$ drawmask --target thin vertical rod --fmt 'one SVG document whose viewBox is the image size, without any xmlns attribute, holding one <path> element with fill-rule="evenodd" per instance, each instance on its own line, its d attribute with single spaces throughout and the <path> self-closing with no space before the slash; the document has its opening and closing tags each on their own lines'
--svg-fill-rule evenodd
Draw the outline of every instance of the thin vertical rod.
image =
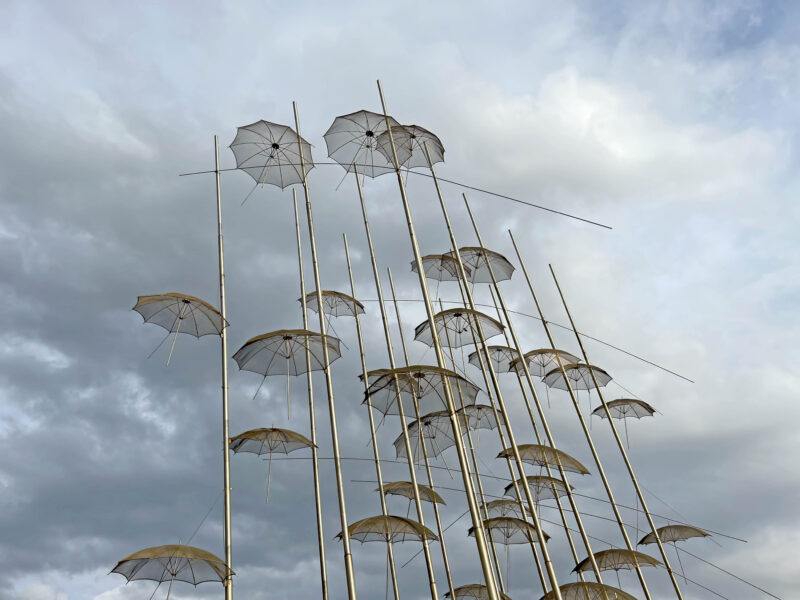
<svg viewBox="0 0 800 600">
<path fill-rule="evenodd" d="M 306 374 L 308 394 L 310 437 L 313 444 L 311 448 L 312 456 L 312 467 L 314 488 L 316 521 L 320 570 L 321 596 L 322 600 L 328 600 L 328 588 L 326 559 L 323 527 L 319 469 L 316 423 L 310 350 L 306 346 Z M 296 189 L 292 190 L 294 209 L 295 227 L 296 233 L 298 261 L 299 270 L 303 328 L 308 329 L 308 315 L 300 227 Z"/>
<path fill-rule="evenodd" d="M 665 566 L 677 597 L 679 600 L 683 598 L 677 579 L 670 565 L 666 550 L 661 540 L 655 524 L 649 511 L 626 450 L 615 424 L 611 421 L 611 415 L 593 370 L 590 367 L 589 372 L 611 427 L 612 432 L 642 507 L 656 541 Z M 591 365 L 580 334 L 578 332 L 552 265 L 549 265 L 550 270 L 569 320 L 579 345 L 586 364 Z"/>
<path fill-rule="evenodd" d="M 535 502 L 528 484 L 524 466 L 513 431 L 508 413 L 491 359 L 488 346 L 479 320 L 474 318 L 474 326 L 477 331 L 480 348 L 486 358 L 487 368 L 504 423 L 518 472 L 523 483 L 523 489 L 536 532 L 549 581 L 556 600 L 562 600 L 562 598 L 554 568 L 547 548 L 545 536 L 542 529 Z M 477 311 L 459 249 L 449 218 L 445 202 L 441 192 L 427 145 L 425 143 L 424 147 L 445 223 L 447 228 L 453 254 L 458 263 L 460 279 L 465 283 L 463 287 L 471 310 Z M 545 594 L 548 590 L 542 589 Z M 491 267 L 487 260 L 487 266 Z M 473 324 L 470 320 L 471 329 Z"/>
<path fill-rule="evenodd" d="M 591 452 L 607 496 L 627 549 L 631 551 L 635 550 L 631 543 L 627 530 L 614 497 L 611 487 L 594 444 L 591 433 L 584 420 L 576 394 L 571 385 L 564 369 L 564 365 L 560 355 L 556 351 L 555 357 L 559 366 L 584 435 Z M 508 231 L 522 270 L 543 324 L 545 331 L 552 348 L 556 349 L 555 343 L 540 305 L 523 259 L 512 233 Z M 645 596 L 649 600 L 651 597 L 641 568 L 637 565 L 635 570 Z M 523 365 L 527 373 L 527 364 L 523 361 Z M 502 297 L 499 298 L 503 307 Z M 589 554 L 590 559 L 593 559 L 593 555 Z"/>
<path fill-rule="evenodd" d="M 223 478 L 224 482 L 223 507 L 223 538 L 226 565 L 231 569 L 232 556 L 231 539 L 230 482 L 230 452 L 228 402 L 228 385 L 226 319 L 226 305 L 224 263 L 224 250 L 222 226 L 222 214 L 221 199 L 218 136 L 214 136 L 215 156 L 215 175 L 217 210 L 219 280 L 220 300 L 220 311 L 223 321 L 223 328 L 220 334 L 221 342 L 221 381 L 222 403 L 223 449 Z M 233 600 L 233 582 L 232 577 L 229 573 L 223 582 L 226 600 Z"/>
<path fill-rule="evenodd" d="M 357 306 L 354 305 L 354 313 L 362 371 L 362 375 L 369 420 L 372 446 L 380 497 L 381 509 L 384 516 L 388 516 L 388 511 L 385 496 L 379 450 L 376 437 L 373 411 L 370 396 L 366 394 L 369 387 L 369 382 L 362 331 Z M 398 587 L 392 542 L 387 541 L 387 553 L 395 600 L 399 600 L 400 596 Z M 347 236 L 343 233 L 343 238 L 351 295 L 355 299 L 356 295 Z"/>
<path fill-rule="evenodd" d="M 371 261 L 374 282 L 379 300 L 379 304 L 388 357 L 391 370 L 396 366 L 388 319 L 384 302 L 380 277 L 369 224 L 363 192 L 360 181 L 357 167 L 353 165 L 354 174 L 356 181 Z M 410 477 L 414 494 L 414 501 L 419 524 L 424 525 L 424 517 L 416 473 L 413 462 L 413 457 L 399 385 L 395 381 L 395 391 L 409 470 Z M 422 543 L 432 600 L 438 600 L 438 593 L 430 550 L 427 538 L 423 538 Z"/>
<path fill-rule="evenodd" d="M 331 375 L 329 354 L 326 336 L 326 326 L 316 245 L 311 202 L 299 123 L 297 104 L 293 101 L 293 109 L 297 136 L 303 188 L 304 192 L 308 227 L 317 300 L 320 333 L 323 337 L 322 349 L 323 353 L 323 371 L 325 376 L 331 431 L 331 439 L 336 479 L 338 504 L 340 516 L 346 580 L 349 600 L 356 600 L 355 578 L 351 553 L 346 511 L 346 505 L 343 482 L 336 417 L 334 391 Z"/>
<path fill-rule="evenodd" d="M 455 599 L 456 595 L 449 563 L 441 520 L 438 506 L 433 497 L 431 501 L 434 511 L 435 519 L 439 536 L 443 562 L 450 595 L 451 598 Z M 432 491 L 435 491 L 434 481 L 429 462 L 418 401 L 415 393 L 413 398 L 415 414 L 418 423 L 419 441 L 422 451 L 424 464 L 427 476 L 428 484 Z M 409 359 L 402 327 L 402 322 L 396 297 L 391 270 L 387 269 L 388 276 L 392 298 L 394 305 L 405 365 L 409 367 Z"/>
<path fill-rule="evenodd" d="M 450 418 L 460 464 L 465 493 L 475 534 L 475 540 L 487 590 L 490 600 L 500 600 L 488 549 L 486 538 L 473 484 L 470 475 L 463 441 L 460 435 L 460 425 L 456 416 L 453 395 L 446 377 L 442 376 L 442 381 L 445 392 L 447 409 L 450 413 Z M 418 274 L 419 282 L 432 335 L 432 340 L 438 367 L 446 369 L 446 363 L 436 328 L 433 310 L 412 217 L 398 158 L 382 88 L 379 80 L 377 84 L 392 151 L 392 161 L 397 178 L 410 239 Z M 562 600 L 559 594 L 558 600 Z"/>
<path fill-rule="evenodd" d="M 493 294 L 491 299 L 498 299 L 516 350 L 520 357 L 519 361 L 534 398 L 540 418 L 545 429 L 549 444 L 555 450 L 555 443 L 528 368 L 527 362 L 524 358 L 524 352 L 520 344 L 508 312 L 490 260 L 486 257 L 486 264 L 491 278 Z M 560 476 L 565 488 L 583 542 L 589 556 L 593 571 L 598 582 L 602 584 L 602 577 L 592 552 L 588 536 L 586 532 L 565 471 L 559 463 L 558 467 Z M 479 229 L 466 197 L 464 193 L 463 198 L 481 250 L 485 250 Z M 573 555 L 576 554 L 559 498 L 556 498 Z M 527 394 L 524 394 L 524 387 L 521 386 L 537 440 L 541 441 L 531 409 Z M 518 377 L 519 377 L 519 369 L 515 369 Z M 550 474 L 549 466 L 546 471 Z"/>
</svg>

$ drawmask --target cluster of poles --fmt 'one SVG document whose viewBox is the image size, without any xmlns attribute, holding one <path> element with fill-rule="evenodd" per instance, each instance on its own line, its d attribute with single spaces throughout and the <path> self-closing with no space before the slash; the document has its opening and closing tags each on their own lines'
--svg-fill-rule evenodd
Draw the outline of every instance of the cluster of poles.
<svg viewBox="0 0 800 600">
<path fill-rule="evenodd" d="M 312 371 L 324 373 L 345 580 L 349 600 L 357 598 L 351 540 L 386 542 L 387 574 L 395 600 L 400 600 L 400 588 L 393 544 L 408 540 L 421 542 L 431 600 L 446 598 L 509 598 L 508 553 L 504 577 L 498 545 L 529 545 L 544 600 L 616 600 L 636 597 L 604 582 L 604 573 L 626 569 L 635 572 L 642 598 L 653 598 L 642 568 L 656 566 L 666 570 L 675 598 L 685 598 L 666 552 L 666 543 L 710 535 L 686 524 L 657 527 L 627 453 L 627 428 L 623 437 L 614 421 L 653 413 L 652 407 L 637 399 L 606 400 L 603 388 L 612 378 L 592 362 L 552 265 L 549 269 L 579 350 L 575 355 L 558 348 L 513 232 L 507 231 L 548 345 L 531 351 L 523 347 L 501 285 L 515 269 L 505 257 L 487 248 L 465 193 L 462 197 L 477 244 L 465 247 L 456 238 L 435 166 L 443 160 L 444 149 L 437 137 L 420 126 L 404 126 L 389 116 L 382 88 L 378 81 L 382 113 L 362 111 L 338 117 L 325 135 L 329 155 L 355 179 L 385 344 L 384 368 L 368 370 L 361 315 L 347 236 L 342 236 L 350 288 L 347 293 L 322 288 L 308 174 L 313 167 L 309 144 L 301 137 L 298 110 L 294 104 L 294 128 L 262 121 L 241 128 L 231 146 L 239 169 L 249 173 L 258 184 L 302 187 L 302 199 L 293 187 L 302 328 L 272 331 L 250 339 L 232 356 L 240 368 L 267 376 L 286 375 L 288 400 L 290 376 L 306 374 L 310 436 L 282 428 L 257 428 L 231 437 L 228 424 L 228 355 L 219 153 L 215 137 L 215 163 L 219 264 L 220 309 L 190 296 L 174 293 L 140 297 L 135 309 L 149 322 L 160 324 L 170 333 L 215 334 L 221 338 L 224 559 L 185 544 L 148 548 L 121 560 L 113 570 L 129 579 L 151 579 L 160 583 L 222 581 L 227 600 L 233 599 L 230 491 L 230 454 L 242 451 L 268 456 L 271 468 L 272 455 L 310 448 L 313 473 L 321 598 L 329 597 Z M 354 317 L 380 510 L 377 515 L 353 522 L 348 520 L 331 365 L 341 354 L 340 340 L 329 332 L 332 318 L 344 315 Z M 416 327 L 414 339 L 428 345 L 435 360 L 427 365 L 411 364 L 391 269 L 387 271 L 391 299 L 386 297 L 373 241 L 362 178 L 395 173 L 426 319 Z M 557 446 L 536 381 L 566 391 L 620 533 L 620 542 L 607 550 L 595 551 L 568 474 L 587 475 L 590 470 Z M 454 447 L 472 535 L 482 578 L 479 583 L 455 582 L 448 553 L 431 459 Z M 600 404 L 593 413 L 606 420 L 647 524 L 647 535 L 639 543 L 630 536 L 577 396 L 580 389 L 595 391 Z M 449 245 L 443 254 L 422 256 L 406 188 L 407 178 L 412 168 L 424 168 L 435 189 Z M 480 429 L 496 431 L 503 449 L 498 456 L 507 470 L 506 498 L 492 501 L 484 489 L 473 434 Z M 578 581 L 560 582 L 542 525 L 541 501 L 554 499 Z M 407 462 L 408 481 L 384 481 L 376 420 L 397 415 L 401 433 L 394 442 L 397 458 Z M 461 304 L 448 309 L 430 293 L 428 280 L 456 282 Z M 304 206 L 315 289 L 307 292 L 301 238 L 300 205 Z M 466 377 L 466 362 L 457 363 L 456 350 L 473 345 L 468 363 L 479 370 L 487 403 L 477 404 L 479 388 Z M 386 503 L 390 494 L 409 498 L 409 513 L 404 517 L 391 514 Z M 494 314 L 481 313 L 475 295 L 479 285 L 487 285 Z M 519 409 L 506 401 L 513 396 L 522 399 L 529 422 L 511 421 Z M 447 582 L 437 582 L 433 546 L 437 541 Z M 403 355 L 397 357 L 391 327 L 390 307 L 394 310 Z M 423 503 L 432 505 L 436 532 L 426 526 Z M 658 550 L 658 559 L 638 551 L 637 544 L 653 544 Z M 510 391 L 500 380 L 505 373 L 514 384 Z M 310 312 L 317 313 L 316 331 L 311 331 Z M 502 345 L 490 345 L 488 339 L 502 335 Z M 521 428 L 524 436 L 530 443 L 517 442 Z"/>
</svg>

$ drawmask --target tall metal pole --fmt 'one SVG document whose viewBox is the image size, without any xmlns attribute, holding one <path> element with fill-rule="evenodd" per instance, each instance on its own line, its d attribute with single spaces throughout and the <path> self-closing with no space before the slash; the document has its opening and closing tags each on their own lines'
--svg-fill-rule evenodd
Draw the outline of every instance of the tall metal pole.
<svg viewBox="0 0 800 600">
<path fill-rule="evenodd" d="M 456 409 L 449 383 L 444 376 L 442 379 L 459 460 L 465 492 L 473 525 L 479 558 L 490 600 L 500 600 L 494 575 L 480 513 L 470 475 L 463 441 L 460 435 L 460 425 L 455 414 Z M 434 318 L 434 314 L 418 244 L 398 158 L 382 88 L 379 80 L 377 84 L 392 151 L 392 162 L 397 178 L 408 229 L 410 241 L 416 263 L 420 286 L 432 335 L 432 340 L 438 367 L 446 369 L 446 362 L 441 346 Z M 562 600 L 559 594 L 558 600 Z"/>
<path fill-rule="evenodd" d="M 547 573 L 556 600 L 562 600 L 562 598 L 554 568 L 547 548 L 545 536 L 541 526 L 537 508 L 528 484 L 524 466 L 518 447 L 496 374 L 491 360 L 487 343 L 479 320 L 475 319 L 474 328 L 477 332 L 477 337 L 480 344 L 479 351 L 483 352 L 487 364 L 487 368 L 505 426 L 517 469 L 524 484 L 523 489 L 539 542 Z M 476 306 L 468 284 L 468 280 L 459 249 L 449 218 L 447 210 L 427 145 L 425 143 L 424 147 L 445 223 L 447 228 L 453 254 L 457 261 L 460 278 L 464 283 L 463 288 L 471 310 L 476 310 Z M 487 259 L 487 265 L 491 272 L 491 264 Z"/>
<path fill-rule="evenodd" d="M 648 509 L 623 442 L 612 419 L 606 402 L 593 370 L 589 370 L 605 413 L 611 427 L 613 435 L 630 477 L 657 544 L 676 595 L 679 600 L 683 598 L 677 579 L 670 565 L 667 555 L 652 517 Z M 579 345 L 586 364 L 591 365 L 580 334 L 577 329 L 552 265 L 549 265 L 550 270 L 571 325 Z"/>
<path fill-rule="evenodd" d="M 387 516 L 388 512 L 385 496 L 379 450 L 376 437 L 373 410 L 370 396 L 366 393 L 369 387 L 369 382 L 362 331 L 357 307 L 354 305 L 354 311 L 364 387 L 370 427 L 371 440 L 379 490 L 382 515 Z M 394 558 L 393 545 L 392 541 L 387 541 L 387 555 L 395 600 L 400 598 Z M 344 244 L 351 295 L 355 300 L 356 295 L 347 236 L 343 234 Z"/>
<path fill-rule="evenodd" d="M 331 429 L 331 439 L 337 488 L 337 495 L 340 516 L 346 580 L 349 600 L 356 600 L 355 580 L 346 512 L 346 506 L 341 465 L 336 417 L 334 392 L 330 369 L 328 346 L 325 339 L 326 334 L 326 323 L 324 315 L 324 308 L 313 222 L 312 208 L 302 144 L 297 105 L 293 101 L 293 107 L 298 144 L 303 189 L 305 197 L 306 211 L 317 300 L 320 333 L 323 337 L 323 361 Z"/>
<path fill-rule="evenodd" d="M 316 522 L 317 530 L 322 600 L 328 600 L 327 568 L 326 563 L 321 500 L 316 425 L 310 350 L 306 346 L 306 373 L 308 394 L 310 435 L 313 444 L 311 448 L 312 456 L 312 466 L 314 485 Z M 308 318 L 302 249 L 296 189 L 292 189 L 293 198 L 298 260 L 299 270 L 303 328 L 308 330 Z M 323 307 L 318 304 L 321 311 Z"/>
<path fill-rule="evenodd" d="M 371 261 L 373 275 L 382 321 L 390 368 L 394 370 L 396 366 L 388 319 L 383 299 L 383 295 L 379 272 L 370 229 L 363 192 L 359 178 L 357 166 L 353 165 L 354 174 L 356 181 Z M 404 409 L 399 387 L 395 381 L 395 389 L 402 432 L 412 486 L 414 493 L 414 501 L 419 523 L 424 525 L 424 515 L 413 458 Z M 438 593 L 430 550 L 427 538 L 423 538 L 422 542 L 431 596 L 432 600 L 438 600 Z"/>
<path fill-rule="evenodd" d="M 589 447 L 602 482 L 627 549 L 632 551 L 634 550 L 625 525 L 614 497 L 612 489 L 593 441 L 591 433 L 584 420 L 577 397 L 571 385 L 564 369 L 564 365 L 559 354 L 555 352 L 555 357 L 559 366 L 585 438 Z M 545 318 L 521 255 L 511 232 L 509 232 L 516 253 L 538 311 L 552 349 L 557 349 L 550 331 L 548 322 Z M 637 563 L 636 574 L 646 598 L 650 600 L 651 598 L 642 570 Z M 504 306 L 502 296 L 498 296 L 502 306 Z M 527 364 L 523 361 L 524 366 L 527 373 Z M 594 560 L 592 554 L 589 554 L 590 560 Z M 528 385 L 533 386 L 532 380 Z"/>
<path fill-rule="evenodd" d="M 555 450 L 555 443 L 528 368 L 527 362 L 524 358 L 524 352 L 521 346 L 506 306 L 491 263 L 487 257 L 486 262 L 492 284 L 492 288 L 498 299 L 516 350 L 520 357 L 519 362 L 531 391 L 550 445 Z M 589 539 L 585 529 L 565 471 L 559 463 L 558 467 L 560 475 L 585 547 L 586 547 L 592 569 L 598 582 L 602 584 L 602 576 L 591 549 Z M 481 250 L 485 251 L 481 234 L 465 194 L 463 198 Z M 560 500 L 556 498 L 573 555 L 575 557 L 575 550 L 561 505 Z M 537 439 L 541 440 L 538 431 L 524 387 L 521 386 L 530 417 Z M 519 368 L 515 369 L 519 378 Z M 607 596 L 604 590 L 602 595 Z M 548 466 L 547 471 L 551 473 Z"/>
<path fill-rule="evenodd" d="M 449 563 L 444 535 L 444 530 L 442 526 L 439 510 L 434 498 L 432 501 L 435 519 L 439 536 L 442 555 L 446 576 L 451 598 L 455 599 L 456 595 Z M 427 476 L 428 484 L 432 491 L 435 491 L 434 481 L 429 462 L 425 440 L 422 428 L 422 423 L 418 400 L 414 396 L 414 406 L 416 419 L 417 419 L 419 435 L 419 443 L 422 450 L 424 464 Z M 409 360 L 402 327 L 402 322 L 396 297 L 395 290 L 391 273 L 391 269 L 387 269 L 388 278 L 396 315 L 398 328 L 403 354 L 405 365 L 409 367 Z"/>
<path fill-rule="evenodd" d="M 223 467 L 224 491 L 223 510 L 224 514 L 223 523 L 223 540 L 225 551 L 225 562 L 230 570 L 232 561 L 231 538 L 230 481 L 230 450 L 228 404 L 227 338 L 225 326 L 220 333 L 221 345 L 222 413 L 223 435 Z M 220 311 L 223 321 L 223 326 L 226 322 L 226 305 L 224 263 L 224 249 L 222 227 L 222 216 L 220 178 L 218 136 L 214 135 L 215 157 L 215 174 L 217 209 L 219 282 L 220 298 Z M 233 600 L 233 581 L 230 574 L 223 582 L 226 600 Z"/>
</svg>

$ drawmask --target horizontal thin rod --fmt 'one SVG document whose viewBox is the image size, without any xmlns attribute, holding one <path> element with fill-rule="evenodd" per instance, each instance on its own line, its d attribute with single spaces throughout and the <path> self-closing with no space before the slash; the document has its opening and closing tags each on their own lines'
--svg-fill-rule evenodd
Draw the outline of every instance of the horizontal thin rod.
<svg viewBox="0 0 800 600">
<path fill-rule="evenodd" d="M 661 370 L 693 384 L 695 381 L 674 371 L 638 355 L 595 337 L 589 335 L 582 332 L 578 332 L 582 336 L 586 338 L 599 343 Z M 509 310 L 508 312 L 540 321 L 539 317 L 519 311 Z M 547 323 L 566 330 L 572 331 L 571 327 L 550 321 Z M 420 302 L 423 300 L 413 299 L 398 299 L 397 302 Z M 446 304 L 462 305 L 461 302 L 455 301 L 441 300 Z M 378 299 L 364 299 L 362 298 L 358 301 L 365 302 L 378 302 Z M 477 302 L 475 304 L 482 307 L 495 308 L 491 305 Z"/>
<path fill-rule="evenodd" d="M 444 182 L 467 189 L 487 194 L 496 197 L 508 200 L 534 208 L 580 221 L 592 225 L 611 230 L 613 227 L 575 215 L 509 196 L 473 186 L 456 181 L 438 177 L 439 181 Z M 217 171 L 201 171 L 182 173 L 179 174 L 180 177 L 214 173 Z M 337 166 L 341 167 L 340 163 L 334 162 L 322 161 L 320 162 L 313 162 L 314 166 Z M 417 171 L 408 170 L 407 172 L 416 175 L 431 178 L 433 175 Z M 241 169 L 235 168 L 220 169 L 219 172 L 237 171 Z M 357 167 L 368 167 L 373 166 L 368 164 L 356 164 Z M 282 161 L 281 165 L 286 166 L 294 166 L 294 163 L 283 163 Z"/>
</svg>

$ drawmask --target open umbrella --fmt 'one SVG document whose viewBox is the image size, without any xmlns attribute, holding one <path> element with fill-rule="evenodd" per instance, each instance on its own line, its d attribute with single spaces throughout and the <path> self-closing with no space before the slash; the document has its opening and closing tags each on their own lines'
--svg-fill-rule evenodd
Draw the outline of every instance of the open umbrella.
<svg viewBox="0 0 800 600">
<path fill-rule="evenodd" d="M 373 177 L 394 171 L 393 160 L 379 149 L 378 137 L 387 130 L 385 115 L 363 110 L 337 117 L 324 135 L 329 157 L 341 165 L 348 173 L 353 172 L 353 165 L 356 165 L 360 174 Z M 396 150 L 401 164 L 411 156 L 411 133 L 403 130 L 397 121 L 389 117 L 395 141 Z"/>
<path fill-rule="evenodd" d="M 554 369 L 558 369 L 558 361 L 557 356 L 560 358 L 563 365 L 578 363 L 579 359 L 571 353 L 558 349 L 544 348 L 542 349 L 536 349 L 525 353 L 524 355 L 530 374 L 535 376 L 542 377 Z"/>
<path fill-rule="evenodd" d="M 679 552 L 677 547 L 676 542 L 686 540 L 697 537 L 711 537 L 709 533 L 696 527 L 685 525 L 668 525 L 659 528 L 656 530 L 662 543 L 672 543 L 685 581 L 686 579 Z M 643 537 L 638 543 L 638 545 L 645 545 L 657 543 L 655 535 L 651 532 Z"/>
<path fill-rule="evenodd" d="M 169 365 L 178 333 L 184 333 L 199 337 L 213 334 L 220 335 L 222 331 L 228 324 L 217 309 L 201 299 L 185 294 L 173 292 L 169 293 L 139 296 L 133 310 L 139 313 L 146 323 L 152 323 L 160 326 L 167 330 L 167 334 L 150 356 L 159 348 L 171 333 L 176 333 L 167 361 Z"/>
<path fill-rule="evenodd" d="M 559 586 L 559 590 L 561 595 L 562 600 L 637 600 L 635 597 L 617 588 L 607 585 L 594 582 L 574 582 Z M 557 596 L 554 591 L 550 591 L 539 599 L 542 600 L 556 600 Z"/>
<path fill-rule="evenodd" d="M 381 541 L 388 543 L 411 541 L 438 541 L 438 537 L 428 528 L 415 521 L 408 518 L 388 515 L 387 516 L 379 515 L 358 521 L 348 526 L 348 532 L 351 539 L 355 539 L 362 542 Z M 341 540 L 341 532 L 335 537 Z"/>
<path fill-rule="evenodd" d="M 433 316 L 440 342 L 444 345 L 455 348 L 475 343 L 475 339 L 480 340 L 478 326 L 479 324 L 483 334 L 483 339 L 486 340 L 503 332 L 504 326 L 498 321 L 481 312 L 466 308 L 455 308 L 441 311 Z M 433 346 L 433 337 L 429 321 L 425 320 L 415 328 L 415 339 L 429 346 Z"/>
<path fill-rule="evenodd" d="M 303 181 L 300 154 L 301 143 L 306 173 L 314 168 L 311 152 L 311 145 L 297 134 L 291 127 L 261 120 L 254 123 L 239 127 L 236 136 L 229 146 L 235 157 L 237 168 L 249 174 L 258 185 L 270 184 L 283 188 Z"/>
<path fill-rule="evenodd" d="M 548 446 L 533 444 L 518 445 L 519 453 L 523 461 L 543 468 L 548 467 L 556 469 L 560 466 L 564 471 L 578 473 L 584 475 L 590 473 L 588 469 L 578 461 L 563 451 Z M 513 448 L 506 448 L 497 455 L 497 458 L 513 458 Z"/>
<path fill-rule="evenodd" d="M 567 378 L 573 390 L 588 390 L 595 389 L 595 385 L 592 377 L 593 372 L 600 388 L 608 384 L 613 378 L 604 370 L 596 366 L 590 365 L 583 363 L 571 363 L 563 365 Z M 557 365 L 556 367 L 545 374 L 543 381 L 548 387 L 567 390 L 568 388 L 560 369 Z"/>
<path fill-rule="evenodd" d="M 534 525 L 521 519 L 513 517 L 496 517 L 483 520 L 483 525 L 492 541 L 506 545 L 520 544 L 538 542 L 538 539 Z M 474 527 L 470 527 L 467 534 L 474 537 Z M 545 541 L 549 540 L 550 536 L 545 533 Z"/>
<path fill-rule="evenodd" d="M 542 500 L 560 497 L 567 495 L 567 489 L 563 481 L 552 477 L 540 475 L 532 475 L 526 477 L 528 485 L 531 491 L 534 501 L 538 503 Z M 515 496 L 515 490 L 513 483 L 506 486 L 504 490 L 504 495 L 509 496 Z M 516 486 L 521 486 L 525 484 L 522 479 L 517 479 Z M 571 485 L 569 489 L 574 489 Z"/>
<path fill-rule="evenodd" d="M 481 584 L 467 584 L 469 585 L 460 586 L 454 589 L 454 599 L 460 599 L 489 600 L 490 596 L 486 586 Z M 500 595 L 503 600 L 511 600 L 507 595 L 501 593 Z M 450 592 L 446 592 L 444 596 L 446 598 L 450 598 L 451 596 Z"/>
<path fill-rule="evenodd" d="M 593 554 L 597 565 L 601 571 L 606 570 L 632 570 L 638 567 L 656 566 L 662 566 L 661 562 L 650 556 L 636 551 L 621 549 L 602 550 Z M 592 569 L 591 561 L 587 557 L 577 565 L 573 570 L 575 572 L 586 572 Z"/>
<path fill-rule="evenodd" d="M 421 257 L 423 267 L 425 271 L 426 278 L 438 281 L 459 281 L 459 270 L 457 260 L 451 256 L 439 254 L 432 254 Z M 411 268 L 412 272 L 418 272 L 416 261 L 411 261 Z M 465 267 L 465 271 L 469 274 L 469 269 Z"/>
<path fill-rule="evenodd" d="M 402 496 L 410 500 L 415 497 L 413 485 L 411 482 L 403 481 L 384 483 L 383 490 L 384 495 L 395 495 Z M 425 485 L 418 484 L 418 488 L 421 500 L 444 505 L 447 503 L 444 500 L 436 491 Z M 380 491 L 380 488 L 376 488 L 375 491 Z"/>
<path fill-rule="evenodd" d="M 514 349 L 507 346 L 496 345 L 487 347 L 489 356 L 495 373 L 506 373 L 512 371 L 515 360 L 519 357 L 519 353 Z M 482 354 L 479 358 L 480 349 L 468 355 L 468 362 L 477 368 L 481 368 L 481 358 L 485 358 Z"/>
<path fill-rule="evenodd" d="M 634 418 L 638 419 L 649 416 L 654 416 L 656 409 L 646 402 L 637 399 L 629 398 L 621 398 L 605 403 L 612 418 L 621 419 L 624 423 L 626 439 L 626 444 L 629 448 L 629 443 L 627 421 L 628 418 Z M 592 411 L 592 414 L 598 416 L 603 419 L 607 418 L 606 411 L 602 405 Z"/>
<path fill-rule="evenodd" d="M 477 247 L 463 247 L 458 249 L 462 263 L 470 268 L 471 272 L 468 276 L 470 283 L 492 283 L 491 274 L 493 272 L 496 280 L 499 281 L 510 279 L 514 270 L 514 266 L 501 254 L 490 250 Z M 455 253 L 452 251 L 445 253 L 455 257 Z M 490 273 L 489 266 L 491 266 L 491 271 Z"/>
<path fill-rule="evenodd" d="M 425 150 L 426 145 L 433 164 L 444 162 L 444 150 L 441 140 L 434 134 L 425 128 L 415 125 L 403 125 L 400 135 L 404 146 L 408 143 L 409 156 L 401 162 L 402 166 L 408 169 L 419 167 L 428 167 L 429 165 Z M 378 139 L 379 150 L 391 161 L 391 148 L 388 133 L 384 132 Z M 398 143 L 398 130 L 392 125 L 392 132 L 396 146 Z M 405 141 L 408 135 L 408 142 Z"/>
</svg>

